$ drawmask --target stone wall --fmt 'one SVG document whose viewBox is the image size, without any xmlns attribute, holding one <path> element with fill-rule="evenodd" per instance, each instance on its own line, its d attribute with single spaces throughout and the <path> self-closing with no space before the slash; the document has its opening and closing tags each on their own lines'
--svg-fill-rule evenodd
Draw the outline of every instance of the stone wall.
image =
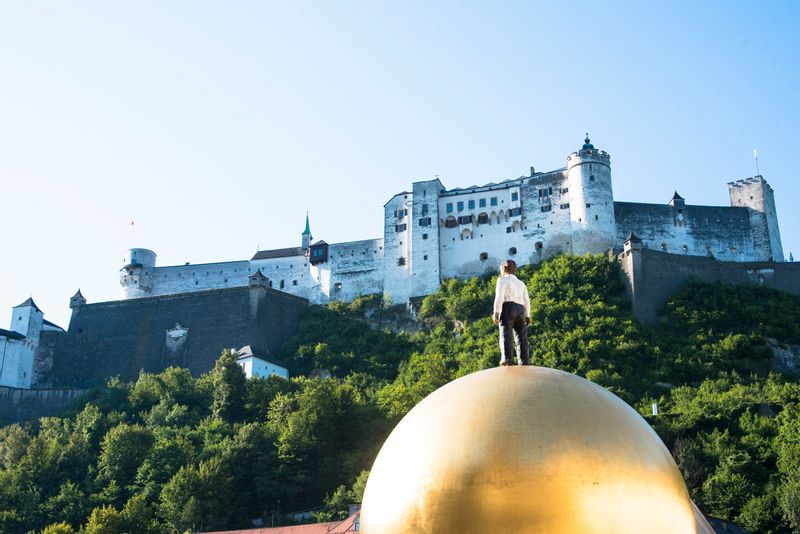
<svg viewBox="0 0 800 534">
<path fill-rule="evenodd" d="M 70 389 L 54 389 L 42 390 L 20 389 L 8 387 L 0 387 L 0 426 L 37 420 L 42 417 L 58 416 L 66 409 L 81 398 L 88 390 Z"/>
<path fill-rule="evenodd" d="M 277 356 L 284 342 L 296 329 L 301 312 L 308 304 L 306 300 L 266 287 L 239 287 L 233 288 L 83 305 L 75 309 L 67 333 L 48 332 L 36 357 L 35 388 L 58 387 L 83 388 L 101 385 L 109 377 L 117 375 L 124 380 L 135 380 L 141 370 L 157 373 L 170 366 L 186 366 L 195 376 L 208 371 L 225 348 L 239 348 L 248 344 L 265 356 Z"/>
<path fill-rule="evenodd" d="M 640 321 L 648 322 L 656 319 L 658 313 L 671 295 L 675 293 L 681 285 L 691 278 L 707 282 L 721 282 L 735 284 L 758 284 L 800 295 L 800 263 L 770 262 L 727 262 L 701 257 L 673 254 L 647 249 L 632 249 L 628 247 L 617 258 L 626 276 L 627 292 L 634 314 Z"/>
</svg>

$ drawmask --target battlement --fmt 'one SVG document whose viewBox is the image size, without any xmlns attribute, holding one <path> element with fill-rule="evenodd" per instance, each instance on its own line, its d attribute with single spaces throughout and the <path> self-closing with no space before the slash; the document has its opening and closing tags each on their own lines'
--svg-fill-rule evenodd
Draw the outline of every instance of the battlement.
<svg viewBox="0 0 800 534">
<path fill-rule="evenodd" d="M 747 177 L 747 178 L 729 182 L 727 184 L 730 189 L 750 186 L 754 184 L 760 183 L 765 185 L 769 191 L 774 193 L 773 189 L 763 177 L 762 175 L 757 175 L 752 177 Z"/>
</svg>

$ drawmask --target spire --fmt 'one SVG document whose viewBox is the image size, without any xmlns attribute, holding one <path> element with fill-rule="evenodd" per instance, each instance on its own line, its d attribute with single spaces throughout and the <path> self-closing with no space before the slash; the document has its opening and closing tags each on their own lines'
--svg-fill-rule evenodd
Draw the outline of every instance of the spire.
<svg viewBox="0 0 800 534">
<path fill-rule="evenodd" d="M 587 131 L 586 135 L 582 149 L 583 150 L 593 150 L 594 146 L 591 144 L 588 132 Z"/>
<path fill-rule="evenodd" d="M 310 228 L 308 212 L 307 211 L 306 218 L 305 229 L 302 235 L 310 234 Z"/>
<path fill-rule="evenodd" d="M 70 309 L 74 309 L 87 303 L 85 298 L 81 292 L 79 288 L 75 295 L 70 298 Z"/>
</svg>

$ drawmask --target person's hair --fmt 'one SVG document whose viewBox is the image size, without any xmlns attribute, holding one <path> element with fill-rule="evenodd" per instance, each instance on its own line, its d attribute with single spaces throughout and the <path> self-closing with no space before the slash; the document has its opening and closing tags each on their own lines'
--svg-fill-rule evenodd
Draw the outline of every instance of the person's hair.
<svg viewBox="0 0 800 534">
<path fill-rule="evenodd" d="M 509 274 L 516 274 L 517 268 L 515 261 L 511 259 L 507 259 L 500 264 L 501 272 L 504 271 Z"/>
</svg>

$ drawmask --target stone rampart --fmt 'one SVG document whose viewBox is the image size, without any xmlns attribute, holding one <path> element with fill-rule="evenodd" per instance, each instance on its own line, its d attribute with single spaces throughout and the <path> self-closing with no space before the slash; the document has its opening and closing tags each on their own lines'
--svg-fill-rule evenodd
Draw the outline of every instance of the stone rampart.
<svg viewBox="0 0 800 534">
<path fill-rule="evenodd" d="M 692 278 L 707 282 L 721 282 L 733 284 L 753 284 L 762 285 L 800 295 L 800 263 L 774 262 L 728 262 L 702 257 L 673 254 L 647 249 L 628 249 L 616 257 L 625 273 L 627 284 L 627 291 L 635 316 L 641 321 L 646 322 L 653 321 L 670 296 L 674 294 L 683 283 Z"/>
<path fill-rule="evenodd" d="M 47 389 L 43 390 L 11 388 L 2 386 L 0 390 L 0 427 L 10 424 L 36 420 L 42 417 L 58 416 L 66 409 L 81 398 L 87 391 L 79 389 Z"/>
</svg>

